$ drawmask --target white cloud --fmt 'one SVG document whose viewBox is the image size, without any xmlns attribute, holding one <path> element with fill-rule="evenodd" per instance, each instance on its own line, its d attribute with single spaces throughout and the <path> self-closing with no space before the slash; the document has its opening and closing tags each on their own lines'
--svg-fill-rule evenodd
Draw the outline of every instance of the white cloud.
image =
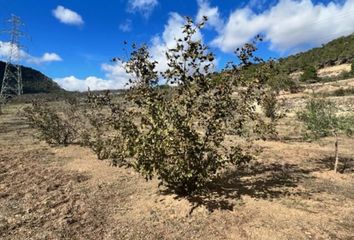
<svg viewBox="0 0 354 240">
<path fill-rule="evenodd" d="M 94 90 L 101 90 L 114 89 L 118 89 L 121 87 L 116 85 L 116 83 L 110 80 L 106 80 L 92 76 L 88 77 L 85 79 L 79 79 L 73 76 L 72 76 L 67 77 L 54 79 L 60 86 L 66 90 L 71 91 L 79 91 L 81 92 L 89 90 L 87 89 Z"/>
<path fill-rule="evenodd" d="M 118 89 L 122 89 L 126 88 L 129 81 L 130 76 L 126 73 L 124 68 L 121 63 L 114 63 L 112 64 L 102 64 L 102 70 L 105 71 L 105 79 L 96 77 L 94 76 L 90 76 L 84 79 L 79 79 L 73 76 L 61 78 L 54 79 L 61 87 L 69 91 L 87 91 L 89 87 L 91 91 L 92 90 L 99 90 Z"/>
<path fill-rule="evenodd" d="M 123 64 L 119 62 L 115 62 L 117 63 L 107 64 L 102 64 L 102 69 L 105 73 L 106 78 L 114 82 L 116 87 L 114 88 L 126 88 L 130 78 L 132 77 L 126 72 L 126 71 Z"/>
<path fill-rule="evenodd" d="M 27 60 L 27 62 L 37 64 L 39 64 L 51 62 L 62 61 L 62 59 L 58 54 L 54 53 L 45 53 L 40 57 L 34 57 L 30 56 Z"/>
<path fill-rule="evenodd" d="M 123 32 L 130 32 L 132 29 L 132 21 L 129 19 L 128 19 L 119 25 L 119 29 Z"/>
<path fill-rule="evenodd" d="M 15 45 L 11 46 L 13 45 L 9 42 L 4 42 L 0 41 L 0 59 L 5 60 L 9 60 L 7 59 L 11 56 L 10 55 L 14 58 L 12 60 L 18 61 L 24 59 L 28 57 L 28 54 L 24 51 L 20 49 Z"/>
<path fill-rule="evenodd" d="M 0 59 L 7 61 L 11 55 L 14 56 L 12 60 L 17 61 L 24 61 L 28 63 L 36 64 L 49 63 L 49 62 L 62 61 L 62 59 L 58 54 L 54 53 L 45 53 L 40 57 L 36 57 L 29 54 L 16 46 L 12 46 L 10 42 L 4 42 L 0 41 Z"/>
<path fill-rule="evenodd" d="M 222 30 L 224 23 L 220 16 L 220 15 L 218 7 L 211 7 L 209 1 L 207 0 L 197 0 L 199 8 L 198 11 L 196 19 L 197 22 L 201 22 L 202 21 L 204 16 L 208 17 L 208 20 L 206 26 L 212 27 L 218 32 Z"/>
<path fill-rule="evenodd" d="M 158 1 L 156 0 L 129 0 L 128 5 L 128 10 L 131 12 L 140 12 L 145 18 L 149 17 L 152 12 L 157 5 L 158 5 Z"/>
<path fill-rule="evenodd" d="M 50 61 L 48 62 L 53 61 L 62 61 L 61 57 L 55 53 L 46 53 L 42 56 L 41 60 L 42 58 L 42 61 L 46 62 Z"/>
<path fill-rule="evenodd" d="M 264 17 L 259 17 L 255 19 L 252 19 L 253 13 L 250 9 L 247 8 L 238 10 L 232 13 L 227 22 L 224 28 L 217 38 L 212 41 L 212 45 L 216 46 L 223 51 L 228 52 L 232 52 L 238 47 L 242 45 L 248 41 L 258 33 L 263 31 L 264 25 Z"/>
<path fill-rule="evenodd" d="M 84 22 L 81 16 L 77 13 L 71 10 L 59 5 L 57 8 L 52 11 L 54 16 L 61 22 L 65 24 L 74 25 L 83 25 L 84 23 Z"/>
<path fill-rule="evenodd" d="M 343 4 L 332 2 L 326 5 L 319 3 L 314 4 L 309 0 L 302 0 L 298 1 L 292 0 L 280 0 L 278 3 L 269 9 L 257 14 L 248 7 L 235 10 L 230 16 L 222 31 L 212 44 L 225 52 L 230 52 L 250 40 L 256 35 L 260 33 L 264 35 L 266 40 L 270 42 L 271 49 L 281 52 L 299 50 L 306 48 L 320 45 L 340 36 L 351 34 L 354 30 L 354 0 L 346 0 Z"/>
</svg>

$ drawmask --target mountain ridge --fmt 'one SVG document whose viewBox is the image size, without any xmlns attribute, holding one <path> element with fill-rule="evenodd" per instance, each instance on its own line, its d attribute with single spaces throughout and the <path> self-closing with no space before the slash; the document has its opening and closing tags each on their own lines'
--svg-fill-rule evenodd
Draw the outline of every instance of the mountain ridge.
<svg viewBox="0 0 354 240">
<path fill-rule="evenodd" d="M 278 59 L 281 68 L 290 73 L 301 70 L 303 70 L 308 66 L 312 66 L 318 69 L 326 67 L 331 66 L 337 65 L 345 63 L 349 63 L 354 60 L 354 33 L 349 35 L 340 37 L 330 41 L 327 43 L 322 45 L 321 47 L 313 48 L 307 51 L 298 53 L 290 56 Z"/>
<path fill-rule="evenodd" d="M 57 83 L 50 78 L 39 71 L 29 67 L 23 66 L 21 65 L 22 76 L 23 84 L 23 93 L 25 94 L 42 93 L 48 93 L 65 92 L 65 90 L 60 87 Z M 0 61 L 0 90 L 1 88 L 2 82 L 5 69 L 6 63 L 2 61 Z"/>
</svg>

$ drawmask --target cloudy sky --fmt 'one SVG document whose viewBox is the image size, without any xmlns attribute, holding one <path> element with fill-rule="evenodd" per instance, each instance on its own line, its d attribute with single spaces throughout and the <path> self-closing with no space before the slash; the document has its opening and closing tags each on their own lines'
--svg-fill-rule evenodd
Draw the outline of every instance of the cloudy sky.
<svg viewBox="0 0 354 240">
<path fill-rule="evenodd" d="M 284 56 L 318 46 L 331 40 L 354 32 L 354 0 L 261 0 L 239 1 L 225 0 L 221 1 L 207 0 L 70 0 L 0 0 L 0 19 L 6 19 L 12 14 L 20 16 L 25 23 L 23 30 L 29 35 L 21 42 L 27 47 L 20 51 L 21 62 L 25 65 L 38 69 L 56 81 L 67 90 L 77 90 L 117 88 L 123 88 L 128 78 L 121 65 L 109 62 L 113 57 L 126 55 L 122 44 L 125 40 L 130 43 L 147 43 L 154 58 L 159 61 L 158 70 L 164 70 L 166 61 L 163 50 L 167 47 L 173 47 L 174 39 L 181 35 L 181 27 L 183 23 L 183 16 L 191 16 L 198 22 L 204 15 L 209 17 L 208 26 L 196 35 L 217 54 L 217 68 L 221 69 L 229 60 L 234 60 L 233 50 L 260 33 L 265 37 L 265 42 L 260 45 L 259 55 L 264 58 Z M 4 34 L 0 34 L 0 59 L 6 59 L 9 53 L 9 37 Z M 6 29 L 7 25 L 3 24 L 1 28 Z"/>
</svg>

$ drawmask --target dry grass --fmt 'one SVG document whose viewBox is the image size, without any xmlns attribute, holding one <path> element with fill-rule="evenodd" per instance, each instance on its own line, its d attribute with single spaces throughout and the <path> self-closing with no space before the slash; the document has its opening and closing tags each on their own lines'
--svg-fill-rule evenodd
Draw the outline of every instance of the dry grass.
<svg viewBox="0 0 354 240">
<path fill-rule="evenodd" d="M 329 138 L 319 142 L 302 142 L 299 136 L 299 127 L 292 112 L 281 123 L 279 127 L 281 141 L 261 141 L 256 144 L 264 150 L 251 165 L 244 169 L 231 169 L 210 187 L 210 195 L 191 198 L 182 198 L 158 188 L 156 179 L 148 183 L 136 173 L 129 169 L 110 167 L 106 162 L 98 161 L 92 151 L 76 146 L 72 146 L 65 148 L 51 147 L 32 138 L 33 132 L 16 113 L 18 106 L 14 105 L 0 119 L 0 239 L 271 239 L 354 239 L 354 139 L 345 138 L 341 139 L 340 151 L 342 174 L 336 174 L 332 172 L 333 139 Z M 302 102 L 301 98 L 294 98 L 288 103 L 295 106 Z"/>
<path fill-rule="evenodd" d="M 344 72 L 350 72 L 351 68 L 351 64 L 339 64 L 341 65 L 337 65 L 323 68 L 318 70 L 318 73 L 319 77 L 330 77 L 337 76 Z"/>
<path fill-rule="evenodd" d="M 351 68 L 351 64 L 342 64 L 338 65 L 332 66 L 322 68 L 317 71 L 318 76 L 322 78 L 325 77 L 335 77 L 345 72 L 350 72 Z M 297 71 L 295 72 L 290 74 L 290 77 L 293 79 L 300 79 L 300 78 L 303 73 L 303 71 Z"/>
</svg>

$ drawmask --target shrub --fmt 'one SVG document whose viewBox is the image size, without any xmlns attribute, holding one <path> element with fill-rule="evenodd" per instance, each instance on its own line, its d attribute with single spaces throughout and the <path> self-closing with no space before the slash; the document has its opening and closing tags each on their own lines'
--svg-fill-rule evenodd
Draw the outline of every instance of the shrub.
<svg viewBox="0 0 354 240">
<path fill-rule="evenodd" d="M 100 160 L 111 159 L 113 165 L 121 165 L 126 164 L 126 158 L 130 156 L 130 149 L 134 144 L 137 132 L 134 125 L 131 120 L 132 116 L 121 106 L 129 104 L 121 102 L 118 104 L 113 102 L 112 97 L 109 91 L 102 94 L 94 94 L 89 92 L 87 96 L 87 104 L 85 105 L 85 109 L 83 113 L 84 118 L 81 122 L 87 121 L 83 128 L 84 130 L 81 135 L 82 144 L 91 148 Z"/>
<path fill-rule="evenodd" d="M 110 113 L 108 107 L 111 103 L 111 97 L 109 91 L 108 91 L 103 94 L 97 95 L 88 92 L 87 99 L 83 114 L 87 122 L 85 129 L 81 136 L 82 140 L 81 143 L 82 145 L 90 147 L 95 153 L 100 160 L 107 159 L 109 156 L 109 149 L 111 145 L 109 144 L 109 140 L 107 137 L 107 133 L 111 133 L 109 127 L 110 127 L 109 122 Z"/>
<path fill-rule="evenodd" d="M 196 25 L 188 18 L 183 30 L 184 37 L 177 40 L 175 48 L 169 49 L 166 55 L 168 60 L 168 69 L 161 74 L 167 85 L 176 85 L 172 91 L 159 91 L 157 87 L 161 78 L 155 69 L 157 62 L 153 61 L 146 46 L 139 48 L 134 47 L 129 60 L 123 64 L 132 77 L 131 81 L 132 86 L 126 97 L 134 103 L 135 113 L 138 117 L 130 123 L 136 126 L 138 133 L 132 149 L 134 157 L 132 166 L 149 180 L 156 175 L 163 185 L 178 193 L 189 194 L 205 190 L 208 183 L 218 176 L 223 168 L 229 165 L 238 165 L 249 161 L 251 157 L 241 145 L 227 147 L 224 141 L 228 128 L 227 123 L 232 122 L 237 129 L 237 133 L 241 136 L 246 125 L 258 127 L 257 131 L 260 132 L 261 121 L 255 110 L 255 103 L 261 103 L 266 80 L 264 76 L 255 74 L 253 78 L 244 77 L 241 70 L 252 66 L 251 57 L 256 49 L 253 44 L 248 44 L 237 50 L 241 65 L 234 67 L 221 77 L 225 78 L 216 82 L 210 73 L 213 68 L 214 55 L 199 40 L 195 40 L 194 36 L 204 23 Z M 234 90 L 237 90 L 237 95 L 233 96 Z M 118 117 L 116 121 L 121 121 Z"/>
<path fill-rule="evenodd" d="M 331 136 L 335 136 L 335 160 L 334 171 L 336 172 L 338 168 L 339 157 L 338 154 L 339 135 L 342 134 L 352 135 L 354 131 L 354 116 L 338 116 L 338 112 L 337 108 L 334 103 L 328 100 L 320 99 L 311 99 L 306 105 L 305 110 L 298 112 L 298 118 L 304 122 L 307 131 L 305 134 L 306 137 L 314 139 L 318 139 L 324 137 Z"/>
<path fill-rule="evenodd" d="M 301 81 L 306 82 L 314 82 L 318 79 L 317 72 L 316 68 L 313 66 L 308 66 L 306 67 L 305 67 L 304 71 L 300 78 Z"/>
<path fill-rule="evenodd" d="M 280 70 L 278 64 L 274 73 L 270 78 L 268 82 L 268 84 L 271 88 L 273 90 L 277 92 L 284 91 L 288 91 L 291 93 L 297 93 L 301 91 L 301 87 L 298 81 L 299 80 L 291 79 L 289 76 L 289 74 Z"/>
<path fill-rule="evenodd" d="M 178 193 L 185 194 L 193 194 L 205 190 L 208 184 L 228 166 L 237 166 L 251 160 L 249 149 L 240 144 L 229 145 L 225 143 L 225 137 L 232 125 L 235 134 L 244 138 L 254 134 L 258 137 L 273 131 L 272 125 L 262 120 L 262 115 L 256 112 L 256 107 L 264 102 L 268 93 L 269 70 L 272 66 L 253 56 L 256 49 L 254 41 L 235 51 L 241 63 L 237 66 L 232 65 L 216 81 L 212 73 L 215 57 L 201 41 L 195 39 L 195 35 L 205 23 L 196 24 L 188 17 L 183 30 L 184 36 L 176 41 L 176 47 L 167 50 L 168 69 L 159 74 L 156 70 L 157 62 L 152 59 L 146 46 L 138 48 L 133 45 L 130 58 L 122 63 L 130 77 L 130 89 L 121 97 L 120 102 L 114 102 L 109 92 L 99 95 L 89 93 L 86 103 L 82 106 L 84 110 L 76 113 L 74 129 L 67 119 L 48 108 L 35 105 L 29 116 L 34 118 L 36 125 L 42 133 L 46 133 L 46 127 L 54 128 L 47 123 L 55 123 L 54 134 L 66 134 L 65 142 L 77 138 L 80 143 L 93 149 L 100 159 L 112 158 L 115 165 L 121 163 L 132 167 L 139 172 L 147 179 L 157 176 L 161 184 Z M 165 86 L 175 86 L 161 88 L 160 84 L 165 79 Z M 254 68 L 254 63 L 261 63 L 260 68 Z M 69 132 L 62 131 L 62 127 Z"/>
<path fill-rule="evenodd" d="M 73 142 L 75 138 L 76 131 L 68 119 L 64 119 L 62 115 L 57 112 L 46 103 L 45 102 L 33 101 L 32 106 L 24 108 L 24 116 L 29 120 L 29 124 L 33 127 L 39 129 L 39 138 L 45 140 L 47 143 L 52 144 L 67 145 Z"/>
<path fill-rule="evenodd" d="M 337 124 L 336 109 L 334 105 L 331 101 L 322 99 L 312 99 L 307 102 L 306 106 L 304 111 L 297 112 L 298 118 L 305 123 L 306 129 L 310 131 L 304 134 L 307 138 L 318 139 L 324 137 L 331 136 L 334 128 Z"/>
<path fill-rule="evenodd" d="M 271 91 L 264 95 L 262 103 L 262 106 L 266 117 L 270 118 L 273 121 L 277 120 L 280 116 L 279 111 L 279 107 L 278 100 L 277 100 L 275 92 Z"/>
</svg>

